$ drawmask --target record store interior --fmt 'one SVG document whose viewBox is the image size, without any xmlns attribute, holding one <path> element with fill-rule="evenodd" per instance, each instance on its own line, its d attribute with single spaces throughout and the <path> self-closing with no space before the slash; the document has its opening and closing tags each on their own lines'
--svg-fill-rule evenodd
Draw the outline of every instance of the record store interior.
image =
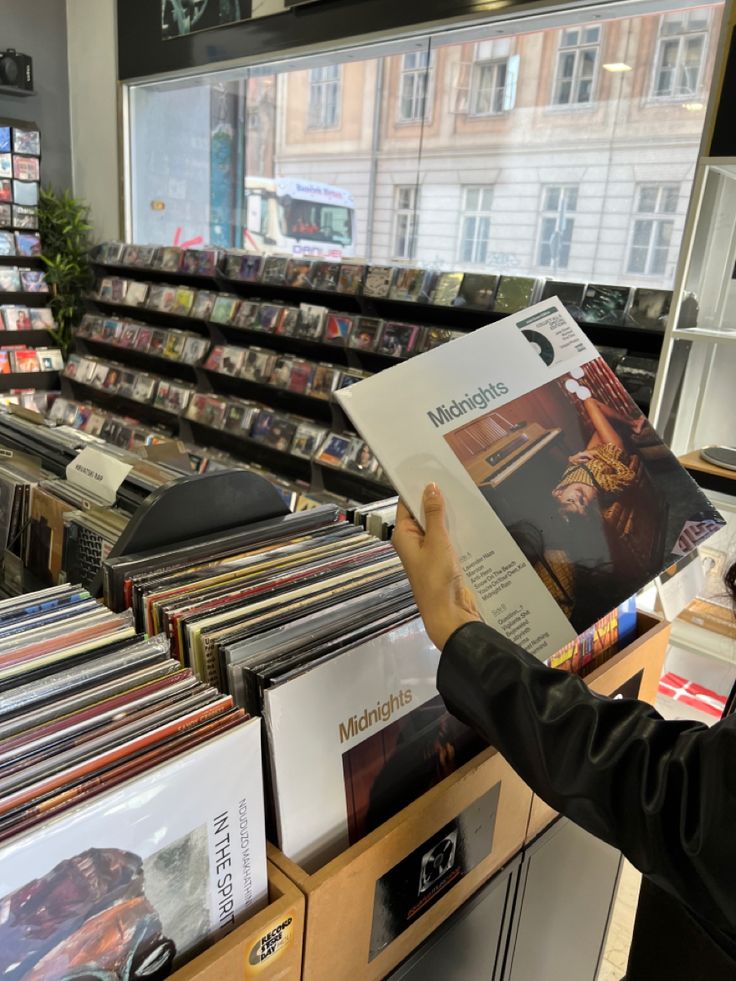
<svg viewBox="0 0 736 981">
<path fill-rule="evenodd" d="M 18 981 L 736 981 L 736 126 L 736 0 L 3 0 L 0 4 L 0 978 Z"/>
</svg>

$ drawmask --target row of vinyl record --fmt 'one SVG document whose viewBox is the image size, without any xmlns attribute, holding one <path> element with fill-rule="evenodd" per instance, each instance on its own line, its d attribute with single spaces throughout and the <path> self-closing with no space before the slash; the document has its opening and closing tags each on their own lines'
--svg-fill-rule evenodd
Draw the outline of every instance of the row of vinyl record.
<svg viewBox="0 0 736 981">
<path fill-rule="evenodd" d="M 32 308 L 22 305 L 6 305 L 0 305 L 0 316 L 2 320 L 2 328 L 7 331 L 52 330 L 56 327 L 52 311 L 48 307 Z"/>
<path fill-rule="evenodd" d="M 49 293 L 49 288 L 44 271 L 15 266 L 0 267 L 0 293 L 4 292 L 15 293 L 19 292 L 38 293 Z"/>
<path fill-rule="evenodd" d="M 0 858 L 3 870 L 0 974 L 9 979 L 164 977 L 268 903 L 260 720 L 250 720 L 231 698 L 202 683 L 169 656 L 167 639 L 137 634 L 128 615 L 111 613 L 78 586 L 67 585 L 0 602 L 0 635 L 2 698 L 0 709 Z M 223 861 L 232 870 L 226 895 L 222 883 Z M 237 833 L 247 814 L 247 834 Z"/>
<path fill-rule="evenodd" d="M 0 231 L 0 256 L 34 257 L 41 254 L 41 241 L 39 233 L 34 231 Z"/>
<path fill-rule="evenodd" d="M 297 288 L 377 299 L 442 306 L 454 306 L 505 314 L 516 312 L 542 299 L 558 295 L 576 319 L 582 322 L 663 331 L 673 293 L 665 290 L 590 283 L 564 282 L 527 276 L 514 276 L 485 273 L 441 272 L 413 267 L 369 264 L 358 260 L 339 262 L 276 255 L 266 256 L 240 251 L 219 252 L 215 249 L 179 250 L 175 248 L 107 243 L 98 252 L 99 260 L 107 264 L 215 276 L 220 268 L 226 279 L 269 286 Z M 131 298 L 124 302 L 141 303 L 138 287 L 133 287 Z"/>
<path fill-rule="evenodd" d="M 108 559 L 103 566 L 106 602 L 114 609 L 132 608 L 137 629 L 170 637 L 172 655 L 206 681 L 231 693 L 239 706 L 264 718 L 269 760 L 267 794 L 276 821 L 269 834 L 287 856 L 311 872 L 377 827 L 479 751 L 480 740 L 448 713 L 435 687 L 439 654 L 427 637 L 416 610 L 408 583 L 393 547 L 344 519 L 338 509 L 325 507 L 154 554 Z M 570 647 L 559 666 L 581 668 L 613 653 L 635 628 L 631 602 L 610 615 L 609 647 L 602 646 L 603 629 Z"/>
<path fill-rule="evenodd" d="M 198 334 L 183 330 L 160 328 L 137 322 L 87 313 L 83 317 L 74 335 L 83 339 L 90 339 L 121 348 L 134 350 L 147 355 L 194 366 L 202 362 L 210 350 L 210 341 Z"/>
<path fill-rule="evenodd" d="M 60 349 L 43 347 L 35 348 L 22 345 L 0 347 L 0 374 L 48 371 L 61 371 L 64 366 L 64 358 Z"/>
</svg>

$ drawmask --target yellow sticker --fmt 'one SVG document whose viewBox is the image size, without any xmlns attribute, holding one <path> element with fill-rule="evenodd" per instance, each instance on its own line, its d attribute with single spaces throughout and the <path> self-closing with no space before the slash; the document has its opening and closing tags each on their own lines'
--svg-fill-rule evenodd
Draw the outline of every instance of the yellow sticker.
<svg viewBox="0 0 736 981">
<path fill-rule="evenodd" d="M 292 914 L 287 914 L 282 920 L 276 921 L 251 949 L 246 967 L 246 976 L 253 976 L 259 974 L 262 968 L 270 967 L 283 953 L 292 942 L 294 935 L 294 918 Z"/>
</svg>

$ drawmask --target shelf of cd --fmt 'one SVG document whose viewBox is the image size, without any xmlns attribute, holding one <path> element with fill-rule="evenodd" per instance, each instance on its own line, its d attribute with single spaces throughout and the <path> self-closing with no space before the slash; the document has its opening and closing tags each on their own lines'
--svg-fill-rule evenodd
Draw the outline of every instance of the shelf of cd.
<svg viewBox="0 0 736 981">
<path fill-rule="evenodd" d="M 180 421 L 179 437 L 202 447 L 210 447 L 223 450 L 246 462 L 260 465 L 280 475 L 309 484 L 312 474 L 311 461 L 307 458 L 297 457 L 290 453 L 244 435 L 237 435 L 221 428 L 215 428 L 194 420 L 182 417 Z"/>
<path fill-rule="evenodd" d="M 260 383 L 241 378 L 227 375 L 204 368 L 199 368 L 200 373 L 205 377 L 213 393 L 229 395 L 261 402 L 276 409 L 301 415 L 313 420 L 328 423 L 333 419 L 329 400 L 291 391 L 270 384 Z"/>
<path fill-rule="evenodd" d="M 286 353 L 303 356 L 312 360 L 329 361 L 339 361 L 341 367 L 362 367 L 357 360 L 351 364 L 352 349 L 343 346 L 294 336 L 244 328 L 213 322 L 209 323 L 214 343 L 224 343 L 248 347 L 252 346 L 265 348 L 278 353 Z"/>
<path fill-rule="evenodd" d="M 209 289 L 218 289 L 218 277 L 185 272 L 178 270 L 167 270 L 150 267 L 144 267 L 110 263 L 104 263 L 93 259 L 91 263 L 94 267 L 125 275 L 140 277 L 141 272 L 145 272 L 145 277 L 152 282 L 161 283 L 172 281 L 178 285 Z"/>
<path fill-rule="evenodd" d="M 89 401 L 118 414 L 128 416 L 150 424 L 163 426 L 171 433 L 176 432 L 179 416 L 148 403 L 144 403 L 116 393 L 97 388 L 64 375 L 61 379 L 62 387 L 62 394 L 67 395 L 67 391 L 71 392 L 70 397 L 80 401 Z"/>
<path fill-rule="evenodd" d="M 95 295 L 89 295 L 87 299 L 89 303 L 104 309 L 108 309 L 116 313 L 127 313 L 127 318 L 137 320 L 141 319 L 155 326 L 168 327 L 176 329 L 189 329 L 203 335 L 208 335 L 208 327 L 206 322 L 187 315 L 161 311 L 144 306 L 128 304 Z"/>
<path fill-rule="evenodd" d="M 98 339 L 77 336 L 75 338 L 75 343 L 79 352 L 92 354 L 96 351 L 111 358 L 146 372 L 164 376 L 193 384 L 197 382 L 197 370 L 195 366 L 171 359 L 136 350 L 137 349 L 107 343 Z"/>
<path fill-rule="evenodd" d="M 13 372 L 0 374 L 0 392 L 6 393 L 14 389 L 33 389 L 41 391 L 52 391 L 60 388 L 60 371 L 29 371 L 27 372 Z"/>
</svg>

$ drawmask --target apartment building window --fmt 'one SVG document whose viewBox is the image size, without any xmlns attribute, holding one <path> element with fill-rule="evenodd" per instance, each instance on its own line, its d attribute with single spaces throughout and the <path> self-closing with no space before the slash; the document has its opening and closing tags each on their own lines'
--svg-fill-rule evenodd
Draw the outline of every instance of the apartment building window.
<svg viewBox="0 0 736 981">
<path fill-rule="evenodd" d="M 334 129 L 339 125 L 341 94 L 341 69 L 339 64 L 334 64 L 311 69 L 310 74 L 310 83 L 308 125 L 310 129 Z"/>
<path fill-rule="evenodd" d="M 574 185 L 549 185 L 543 190 L 537 259 L 538 265 L 546 268 L 557 269 L 564 269 L 568 267 L 574 227 L 574 215 L 577 210 L 578 196 L 578 187 Z"/>
<path fill-rule="evenodd" d="M 416 254 L 418 217 L 417 212 L 419 194 L 416 185 L 409 186 L 399 186 L 395 188 L 394 212 L 393 248 L 392 253 L 394 259 L 413 259 Z"/>
<path fill-rule="evenodd" d="M 601 31 L 600 26 L 565 29 L 561 32 L 552 100 L 554 105 L 580 105 L 592 103 L 599 54 Z"/>
<path fill-rule="evenodd" d="M 680 184 L 643 184 L 637 188 L 635 204 L 635 210 L 627 269 L 628 273 L 640 275 L 662 276 L 665 272 L 673 239 L 674 222 L 680 191 Z"/>
<path fill-rule="evenodd" d="M 653 98 L 675 98 L 693 96 L 699 93 L 705 57 L 710 17 L 710 11 L 695 9 L 661 16 L 652 92 Z"/>
<path fill-rule="evenodd" d="M 470 186 L 464 188 L 463 192 L 458 263 L 486 265 L 490 244 L 491 218 L 493 188 L 488 186 Z"/>
<path fill-rule="evenodd" d="M 412 122 L 423 121 L 428 115 L 431 67 L 431 56 L 428 50 L 409 52 L 403 56 L 400 84 L 399 113 L 399 119 L 403 122 Z"/>
<path fill-rule="evenodd" d="M 501 61 L 477 61 L 473 64 L 471 81 L 470 100 L 470 114 L 479 116 L 503 113 L 504 108 L 507 72 L 507 60 Z"/>
</svg>

